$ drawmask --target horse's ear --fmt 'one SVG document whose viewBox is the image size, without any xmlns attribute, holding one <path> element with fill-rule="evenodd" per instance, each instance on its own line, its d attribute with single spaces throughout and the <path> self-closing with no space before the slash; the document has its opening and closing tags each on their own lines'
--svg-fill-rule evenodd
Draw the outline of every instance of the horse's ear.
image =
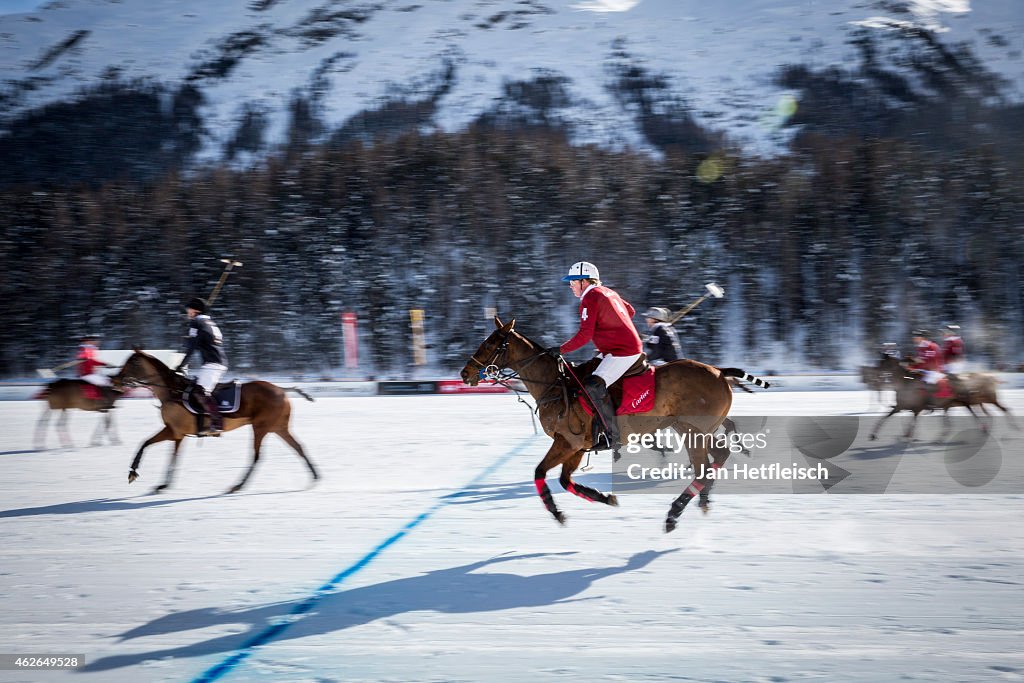
<svg viewBox="0 0 1024 683">
<path fill-rule="evenodd" d="M 494 322 L 495 326 L 498 330 L 502 328 L 504 324 L 501 320 L 496 314 L 494 317 Z"/>
<path fill-rule="evenodd" d="M 513 328 L 515 324 L 516 320 L 514 318 L 500 328 L 503 333 L 510 333 Z"/>
<path fill-rule="evenodd" d="M 133 345 L 133 347 L 132 348 L 135 353 L 139 353 L 143 350 L 137 345 Z"/>
</svg>

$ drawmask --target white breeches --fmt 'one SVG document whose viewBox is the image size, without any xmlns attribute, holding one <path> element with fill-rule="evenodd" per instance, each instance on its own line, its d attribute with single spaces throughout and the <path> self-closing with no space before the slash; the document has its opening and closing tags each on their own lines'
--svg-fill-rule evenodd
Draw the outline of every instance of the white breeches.
<svg viewBox="0 0 1024 683">
<path fill-rule="evenodd" d="M 950 362 L 945 365 L 945 370 L 950 373 L 962 373 L 966 371 L 966 360 L 958 360 Z"/>
<path fill-rule="evenodd" d="M 610 386 L 624 374 L 639 358 L 643 354 L 636 354 L 634 355 L 619 357 L 605 355 L 597 368 L 593 374 L 603 379 L 606 386 Z"/>
<path fill-rule="evenodd" d="M 94 373 L 80 377 L 80 378 L 96 386 L 101 386 L 105 387 L 111 385 L 111 381 L 108 376 L 96 373 Z"/>
<path fill-rule="evenodd" d="M 935 384 L 939 382 L 945 375 L 941 372 L 928 370 L 924 370 L 924 381 L 928 384 Z"/>
<path fill-rule="evenodd" d="M 209 393 L 213 390 L 228 368 L 220 364 L 208 363 L 201 366 L 195 373 L 197 383 Z"/>
</svg>

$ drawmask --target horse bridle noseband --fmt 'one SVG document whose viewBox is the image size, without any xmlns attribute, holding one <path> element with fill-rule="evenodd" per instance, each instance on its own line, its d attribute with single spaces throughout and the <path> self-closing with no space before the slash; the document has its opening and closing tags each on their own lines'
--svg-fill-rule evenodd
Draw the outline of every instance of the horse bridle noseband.
<svg viewBox="0 0 1024 683">
<path fill-rule="evenodd" d="M 503 332 L 503 337 L 491 355 L 488 361 L 485 362 L 478 359 L 475 354 L 471 355 L 471 360 L 480 366 L 478 373 L 480 378 L 485 380 L 498 381 L 501 377 L 502 366 L 498 364 L 499 357 L 507 355 L 511 335 L 511 331 Z"/>
</svg>

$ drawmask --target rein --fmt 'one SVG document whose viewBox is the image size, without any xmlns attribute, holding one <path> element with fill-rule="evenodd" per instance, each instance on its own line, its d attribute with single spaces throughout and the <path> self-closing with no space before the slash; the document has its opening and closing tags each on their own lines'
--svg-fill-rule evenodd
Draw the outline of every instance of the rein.
<svg viewBox="0 0 1024 683">
<path fill-rule="evenodd" d="M 179 381 L 178 386 L 173 386 L 153 381 L 147 381 L 134 376 L 129 375 L 120 379 L 121 384 L 127 386 L 137 386 L 152 387 L 168 389 L 172 394 L 172 400 L 174 400 L 174 393 L 181 397 L 187 388 L 187 384 L 183 386 Z M 164 377 L 164 373 L 157 367 L 153 367 L 152 371 L 161 377 L 161 381 L 167 381 Z M 180 377 L 175 373 L 174 378 Z"/>
<path fill-rule="evenodd" d="M 529 407 L 529 403 L 522 398 L 520 390 L 511 384 L 512 380 L 517 379 L 525 384 L 544 385 L 536 404 L 531 411 L 531 418 L 536 433 L 536 423 L 532 417 L 539 412 L 541 406 L 560 401 L 564 404 L 559 419 L 564 418 L 568 411 L 570 402 L 568 388 L 570 380 L 583 387 L 571 370 L 567 373 L 568 363 L 559 355 L 556 378 L 550 383 L 523 377 L 521 373 L 546 354 L 544 349 L 516 363 L 521 367 L 517 369 L 507 367 L 507 353 L 512 332 L 505 334 L 487 363 L 482 362 L 474 355 L 470 359 L 480 365 L 479 376 L 484 379 L 508 388 L 516 394 L 517 400 Z M 543 347 L 523 335 L 519 335 L 528 343 L 534 347 Z M 561 394 L 548 397 L 551 390 L 561 388 Z M 503 372 L 507 368 L 512 372 Z"/>
</svg>

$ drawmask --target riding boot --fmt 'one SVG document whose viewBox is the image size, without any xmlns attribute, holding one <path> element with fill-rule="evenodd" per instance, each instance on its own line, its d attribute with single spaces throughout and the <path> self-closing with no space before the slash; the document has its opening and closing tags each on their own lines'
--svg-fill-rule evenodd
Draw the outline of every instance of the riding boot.
<svg viewBox="0 0 1024 683">
<path fill-rule="evenodd" d="M 593 374 L 584 381 L 584 386 L 598 411 L 599 417 L 593 421 L 595 433 L 593 447 L 595 451 L 611 449 L 616 451 L 620 448 L 618 424 L 612 399 L 603 379 Z M 596 434 L 600 430 L 600 437 Z"/>
<path fill-rule="evenodd" d="M 200 435 L 207 436 L 218 436 L 223 430 L 223 417 L 219 410 L 215 400 L 208 394 L 204 392 L 198 395 L 199 401 L 209 417 L 209 423 L 206 429 L 202 431 Z"/>
</svg>

